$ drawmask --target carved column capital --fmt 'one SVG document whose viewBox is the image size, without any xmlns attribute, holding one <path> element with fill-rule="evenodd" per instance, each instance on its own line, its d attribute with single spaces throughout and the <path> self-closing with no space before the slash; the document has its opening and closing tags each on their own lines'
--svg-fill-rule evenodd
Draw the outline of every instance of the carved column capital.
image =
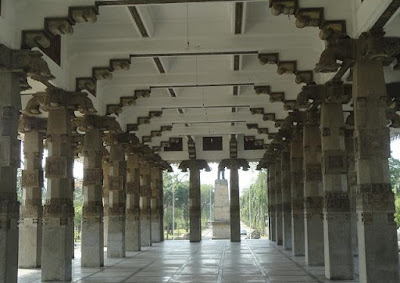
<svg viewBox="0 0 400 283">
<path fill-rule="evenodd" d="M 47 119 L 42 118 L 32 117 L 24 115 L 21 115 L 19 121 L 18 128 L 18 132 L 21 133 L 25 133 L 34 131 L 38 131 L 44 133 L 46 132 L 47 128 Z"/>
<path fill-rule="evenodd" d="M 221 161 L 218 167 L 219 170 L 222 171 L 226 169 L 224 168 L 231 169 L 238 169 L 242 168 L 245 171 L 247 171 L 250 167 L 246 159 L 238 159 L 234 158 L 236 159 L 225 159 Z"/>
<path fill-rule="evenodd" d="M 8 71 L 13 72 L 20 73 L 27 76 L 39 81 L 43 82 L 47 82 L 55 77 L 52 75 L 46 62 L 42 57 L 41 53 L 37 51 L 23 50 L 14 50 L 10 49 L 4 45 L 0 44 L 0 71 Z"/>
<path fill-rule="evenodd" d="M 66 108 L 72 111 L 79 111 L 84 114 L 92 114 L 96 112 L 92 102 L 88 96 L 87 98 L 87 93 L 81 92 L 68 92 L 58 88 L 54 87 L 48 87 L 45 92 L 41 92 L 33 94 L 33 98 L 29 100 L 23 113 L 27 115 L 32 115 L 41 114 L 40 110 L 47 111 L 62 108 Z"/>
<path fill-rule="evenodd" d="M 205 160 L 191 159 L 189 160 L 185 160 L 180 163 L 179 168 L 183 172 L 187 172 L 188 168 L 190 170 L 200 170 L 204 169 L 208 172 L 212 171 L 211 170 L 211 169 L 208 165 L 207 161 Z"/>
<path fill-rule="evenodd" d="M 73 119 L 72 121 L 73 127 L 82 132 L 91 131 L 89 130 L 97 129 L 101 131 L 106 131 L 110 133 L 115 134 L 122 133 L 122 130 L 118 122 L 119 121 L 116 121 L 115 117 L 107 116 L 99 116 L 91 114 L 89 114 L 82 117 L 78 117 Z"/>
</svg>

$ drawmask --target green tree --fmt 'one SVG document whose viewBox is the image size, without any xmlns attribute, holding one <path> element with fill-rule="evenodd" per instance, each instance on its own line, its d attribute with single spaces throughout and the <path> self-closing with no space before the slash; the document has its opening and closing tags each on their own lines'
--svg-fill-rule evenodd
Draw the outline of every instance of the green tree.
<svg viewBox="0 0 400 283">
<path fill-rule="evenodd" d="M 267 206 L 267 175 L 265 171 L 260 171 L 254 183 L 248 188 L 244 190 L 240 198 L 241 215 L 241 219 L 246 225 L 256 229 L 264 235 L 266 223 L 268 211 Z"/>
<path fill-rule="evenodd" d="M 202 185 L 201 186 L 201 217 L 202 227 L 204 228 L 208 226 L 213 217 L 213 215 L 211 215 L 211 220 L 210 217 L 210 209 L 212 214 L 212 208 L 214 196 L 214 186 L 213 186 L 209 184 L 204 184 Z M 211 201 L 211 205 L 210 207 L 210 203 Z"/>
<path fill-rule="evenodd" d="M 392 188 L 395 195 L 395 220 L 398 228 L 399 226 L 400 228 L 400 160 L 390 157 L 389 160 L 389 167 L 390 179 Z"/>
<path fill-rule="evenodd" d="M 174 229 L 185 229 L 187 232 L 189 229 L 189 188 L 188 173 L 168 173 L 164 172 L 163 176 L 164 184 L 164 226 L 168 227 L 167 231 L 172 230 L 173 220 L 173 205 L 174 207 L 174 214 L 175 218 Z"/>
</svg>

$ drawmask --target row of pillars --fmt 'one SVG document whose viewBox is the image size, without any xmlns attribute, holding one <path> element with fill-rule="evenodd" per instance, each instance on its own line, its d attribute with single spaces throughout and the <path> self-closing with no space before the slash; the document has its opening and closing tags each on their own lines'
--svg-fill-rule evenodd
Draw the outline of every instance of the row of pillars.
<svg viewBox="0 0 400 283">
<path fill-rule="evenodd" d="M 399 282 L 398 253 L 396 227 L 394 220 L 394 197 L 391 189 L 388 165 L 390 138 L 386 115 L 386 89 L 381 62 L 359 60 L 355 65 L 352 92 L 355 113 L 347 119 L 354 119 L 350 126 L 345 124 L 342 105 L 343 101 L 343 85 L 333 83 L 320 89 L 321 106 L 301 113 L 304 118 L 295 124 L 290 139 L 285 140 L 280 149 L 272 156 L 268 166 L 269 230 L 270 239 L 288 250 L 292 250 L 294 256 L 304 255 L 307 265 L 325 265 L 325 278 L 339 280 L 352 279 L 354 272 L 353 256 L 358 255 L 360 282 Z"/>
<path fill-rule="evenodd" d="M 202 237 L 201 232 L 201 208 L 200 189 L 201 185 L 200 180 L 200 170 L 203 169 L 210 170 L 205 160 L 190 159 L 182 162 L 179 167 L 182 171 L 186 172 L 188 169 L 190 173 L 189 202 L 190 212 L 190 242 L 200 242 Z M 249 167 L 247 161 L 240 159 L 233 158 L 222 160 L 219 166 L 219 172 L 223 172 L 225 168 L 230 168 L 230 236 L 232 242 L 240 242 L 241 238 L 240 233 L 240 215 L 239 192 L 239 175 L 238 171 L 241 167 L 246 171 Z"/>
<path fill-rule="evenodd" d="M 72 171 L 74 159 L 71 130 L 71 123 L 73 116 L 70 109 L 62 105 L 47 108 L 49 118 L 43 123 L 42 119 L 30 117 L 29 127 L 23 127 L 25 160 L 22 174 L 23 200 L 20 208 L 16 193 L 17 181 L 17 169 L 20 164 L 20 144 L 17 138 L 20 103 L 20 73 L 2 71 L 0 75 L 0 107 L 1 111 L 0 130 L 0 178 L 2 182 L 0 189 L 0 282 L 17 282 L 17 267 L 30 268 L 42 267 L 42 281 L 70 281 L 72 276 L 72 262 L 74 247 L 74 209 L 73 202 L 74 180 Z M 92 126 L 85 131 L 83 146 L 84 161 L 82 239 L 82 267 L 99 267 L 104 265 L 104 246 L 107 245 L 107 257 L 125 257 L 126 251 L 137 251 L 141 248 L 163 240 L 163 183 L 162 172 L 166 167 L 146 151 L 127 143 L 118 143 L 118 134 L 114 134 L 108 157 L 104 157 L 103 130 Z M 45 203 L 42 207 L 42 190 L 45 172 L 47 187 Z M 44 173 L 42 167 L 44 140 L 48 151 Z"/>
</svg>

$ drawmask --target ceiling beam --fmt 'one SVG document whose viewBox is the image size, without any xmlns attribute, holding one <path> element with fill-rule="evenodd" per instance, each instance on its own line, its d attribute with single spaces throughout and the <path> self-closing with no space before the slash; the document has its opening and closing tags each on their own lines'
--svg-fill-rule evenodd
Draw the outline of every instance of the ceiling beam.
<svg viewBox="0 0 400 283">
<path fill-rule="evenodd" d="M 99 6 L 120 6 L 143 5 L 153 5 L 170 4 L 174 4 L 197 3 L 211 3 L 215 2 L 219 3 L 230 2 L 268 2 L 265 0 L 98 0 L 100 1 L 96 1 L 96 5 Z"/>
</svg>

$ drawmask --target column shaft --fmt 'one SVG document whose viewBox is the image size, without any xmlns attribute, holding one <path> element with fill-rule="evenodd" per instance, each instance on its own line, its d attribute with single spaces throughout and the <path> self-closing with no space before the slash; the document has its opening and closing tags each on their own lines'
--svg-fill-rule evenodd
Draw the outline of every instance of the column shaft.
<svg viewBox="0 0 400 283">
<path fill-rule="evenodd" d="M 108 155 L 103 155 L 103 162 L 102 166 L 103 174 L 103 211 L 104 217 L 103 215 L 104 229 L 104 246 L 107 247 L 108 239 L 108 227 L 109 219 L 108 215 L 109 203 L 109 172 L 110 168 L 109 159 L 109 155 L 107 154 Z"/>
<path fill-rule="evenodd" d="M 350 205 L 348 194 L 347 179 L 346 156 L 344 136 L 344 126 L 343 111 L 341 101 L 332 101 L 328 103 L 326 97 L 321 106 L 322 157 L 324 202 L 324 244 L 325 266 L 325 274 L 326 278 L 334 280 L 353 279 L 353 258 L 351 244 Z M 344 88 L 341 84 L 340 85 L 327 86 L 328 96 L 340 96 Z"/>
<path fill-rule="evenodd" d="M 231 161 L 230 176 L 230 228 L 231 242 L 240 242 L 241 238 L 240 233 L 240 215 L 239 192 L 239 181 L 238 166 L 235 161 Z"/>
<path fill-rule="evenodd" d="M 275 209 L 276 215 L 275 220 L 276 242 L 278 245 L 282 245 L 283 239 L 282 215 L 282 197 L 281 176 L 281 158 L 280 156 L 276 159 L 275 170 Z"/>
<path fill-rule="evenodd" d="M 381 61 L 364 61 L 358 58 L 353 71 L 353 94 L 355 121 L 355 155 L 357 175 L 357 220 L 359 263 L 359 272 L 360 282 L 398 282 L 399 278 L 398 271 L 398 253 L 396 227 L 394 220 L 394 197 L 391 189 L 388 165 L 388 158 L 390 154 L 390 137 L 389 130 L 386 126 L 387 122 L 386 114 L 387 106 L 387 96 L 383 69 Z"/>
<path fill-rule="evenodd" d="M 43 134 L 37 129 L 24 133 L 24 150 L 25 160 L 22 180 L 23 196 L 21 215 L 22 219 L 19 226 L 19 260 L 18 264 L 20 268 L 37 268 L 41 266 L 42 236 L 42 213 L 43 215 L 42 202 L 43 172 L 42 168 L 43 148 Z"/>
<path fill-rule="evenodd" d="M 291 186 L 292 208 L 292 251 L 294 256 L 300 256 L 305 254 L 305 241 L 304 218 L 304 190 L 303 167 L 303 146 L 302 127 L 298 126 L 295 133 L 291 143 L 290 153 L 291 171 Z"/>
<path fill-rule="evenodd" d="M 303 168 L 304 172 L 304 197 L 305 219 L 305 253 L 306 263 L 309 265 L 324 265 L 324 248 L 323 225 L 323 216 L 322 209 L 323 205 L 322 188 L 321 159 L 321 138 L 319 126 L 318 127 L 319 118 L 318 114 L 311 111 L 307 113 L 306 123 L 303 130 L 304 162 Z"/>
<path fill-rule="evenodd" d="M 348 193 L 350 201 L 350 213 L 352 241 L 352 246 L 353 256 L 357 256 L 358 254 L 357 226 L 356 199 L 357 179 L 357 175 L 355 167 L 354 152 L 354 139 L 353 137 L 354 133 L 354 129 L 345 129 L 345 139 L 347 158 L 347 177 Z"/>
<path fill-rule="evenodd" d="M 140 212 L 141 234 L 141 246 L 151 246 L 152 242 L 151 241 L 152 236 L 151 223 L 151 212 L 150 193 L 151 195 L 150 188 L 151 184 L 150 183 L 150 165 L 144 158 L 141 163 L 140 174 Z"/>
<path fill-rule="evenodd" d="M 2 114 L 0 120 L 0 146 L 1 150 L 0 161 L 0 177 L 2 184 L 0 187 L 0 282 L 5 283 L 17 282 L 18 258 L 18 235 L 19 203 L 17 202 L 16 185 L 17 167 L 18 169 L 20 161 L 19 152 L 20 147 L 17 138 L 17 128 L 18 116 L 21 104 L 20 99 L 20 87 L 19 74 L 8 72 L 0 72 L 0 109 Z"/>
<path fill-rule="evenodd" d="M 83 195 L 84 199 L 83 208 L 82 222 L 81 265 L 85 267 L 100 267 L 104 265 L 104 234 L 103 211 L 103 204 L 102 200 L 103 194 L 102 187 L 103 183 L 102 160 L 102 132 L 97 129 L 93 129 L 86 132 L 84 139 L 84 166 Z"/>
<path fill-rule="evenodd" d="M 286 145 L 281 154 L 281 176 L 282 198 L 282 217 L 283 239 L 283 247 L 287 250 L 292 250 L 292 234 L 291 211 L 291 182 L 290 159 L 290 154 L 289 147 Z"/>
<path fill-rule="evenodd" d="M 270 235 L 271 233 L 270 239 L 275 242 L 277 241 L 276 232 L 276 214 L 275 193 L 275 165 L 271 164 L 268 169 L 269 182 L 268 193 L 268 198 L 270 209 L 270 219 L 269 223 Z"/>
<path fill-rule="evenodd" d="M 151 211 L 152 209 L 151 216 L 151 228 L 152 232 L 151 235 L 151 239 L 153 243 L 157 243 L 161 241 L 160 222 L 160 212 L 159 201 L 160 203 L 159 194 L 159 190 L 162 189 L 158 186 L 160 185 L 159 180 L 159 170 L 161 170 L 157 167 L 152 167 L 151 170 Z"/>
<path fill-rule="evenodd" d="M 159 176 L 159 205 L 160 223 L 160 240 L 163 241 L 164 241 L 164 201 L 163 203 L 164 198 L 163 181 L 163 171 L 161 168 L 158 172 Z"/>
<path fill-rule="evenodd" d="M 190 170 L 189 204 L 190 208 L 190 242 L 200 242 L 202 237 L 201 236 L 201 206 L 200 183 L 200 172 L 199 168 L 195 165 L 191 165 Z"/>
<path fill-rule="evenodd" d="M 118 144 L 113 144 L 110 148 L 110 157 L 109 180 L 109 198 L 108 221 L 108 233 L 107 256 L 109 258 L 121 258 L 125 257 L 126 250 L 125 243 L 125 205 L 126 199 L 125 193 L 126 171 L 125 156 L 122 145 Z"/>
<path fill-rule="evenodd" d="M 73 191 L 72 187 L 73 183 L 72 166 L 73 162 L 71 140 L 70 134 L 71 128 L 71 118 L 69 110 L 65 108 L 53 109 L 48 111 L 47 142 L 48 156 L 46 162 L 47 194 L 43 217 L 44 221 L 43 226 L 42 259 L 42 281 L 70 281 L 72 274 L 73 226 Z"/>
<path fill-rule="evenodd" d="M 127 169 L 126 200 L 126 251 L 141 251 L 141 241 L 140 218 L 140 172 L 139 157 L 137 153 L 130 153 L 127 158 Z"/>
</svg>

